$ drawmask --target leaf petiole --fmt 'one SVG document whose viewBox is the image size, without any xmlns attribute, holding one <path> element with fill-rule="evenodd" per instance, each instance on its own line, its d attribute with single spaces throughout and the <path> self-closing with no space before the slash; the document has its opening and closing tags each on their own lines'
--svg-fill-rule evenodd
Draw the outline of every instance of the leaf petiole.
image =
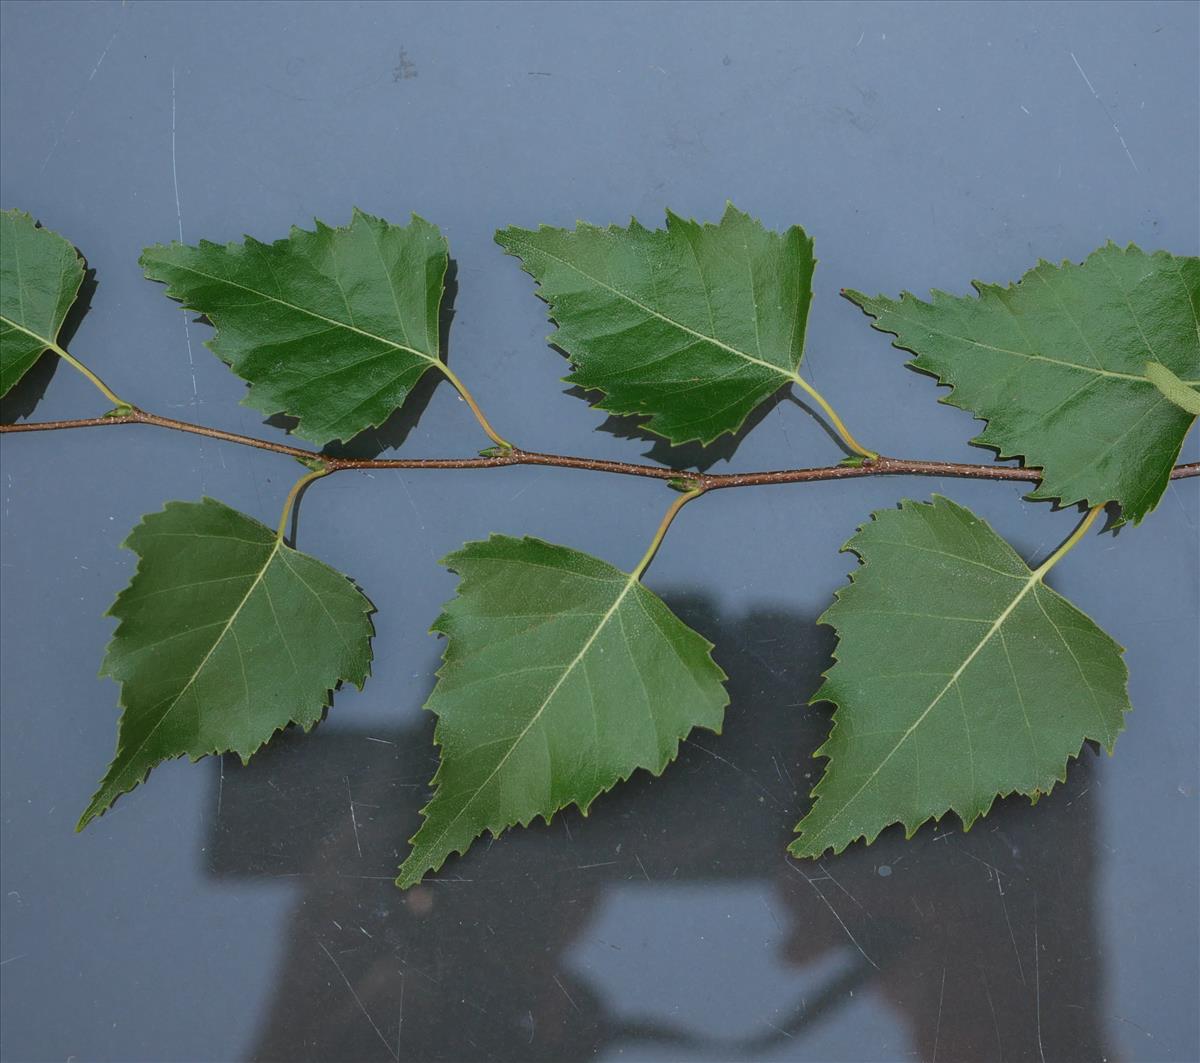
<svg viewBox="0 0 1200 1063">
<path fill-rule="evenodd" d="M 444 362 L 438 360 L 435 364 L 455 388 L 469 407 L 486 434 L 500 447 L 510 451 L 515 449 L 514 445 L 506 440 L 493 429 L 477 403 L 467 388 L 449 366 Z"/>
<path fill-rule="evenodd" d="M 866 448 L 858 442 L 850 432 L 842 420 L 823 396 L 797 372 L 791 378 L 823 411 L 842 440 L 857 454 L 868 460 L 874 460 L 880 457 L 877 453 Z"/>
<path fill-rule="evenodd" d="M 639 580 L 658 550 L 670 526 L 678 512 L 686 503 L 704 493 L 706 489 L 701 486 L 697 486 L 692 489 L 680 494 L 667 510 L 645 554 L 631 573 L 631 580 L 635 582 Z"/>
<path fill-rule="evenodd" d="M 123 414 L 132 410 L 133 406 L 114 393 L 94 372 L 56 343 L 51 343 L 48 348 L 83 375 L 113 403 L 115 408 Z"/>
<path fill-rule="evenodd" d="M 1091 526 L 1105 507 L 1103 503 L 1090 509 L 1074 532 L 1034 571 L 1034 575 L 1037 580 L 1042 580 L 1049 571 L 1084 537 Z"/>
<path fill-rule="evenodd" d="M 299 495 L 308 484 L 335 471 L 325 466 L 320 466 L 299 479 L 292 487 L 286 497 L 276 534 L 276 543 L 282 542 L 284 538 L 294 505 Z"/>
</svg>

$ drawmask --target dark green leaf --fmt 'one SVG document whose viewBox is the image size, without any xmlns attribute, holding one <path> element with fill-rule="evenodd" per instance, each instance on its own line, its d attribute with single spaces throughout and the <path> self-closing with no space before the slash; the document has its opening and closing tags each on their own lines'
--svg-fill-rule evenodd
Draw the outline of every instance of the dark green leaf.
<svg viewBox="0 0 1200 1063">
<path fill-rule="evenodd" d="M 167 293 L 189 309 L 204 314 L 219 330 L 208 346 L 251 386 L 244 403 L 267 414 L 283 413 L 299 419 L 295 434 L 319 444 L 348 439 L 366 428 L 381 424 L 405 400 L 420 377 L 439 362 L 439 311 L 448 259 L 447 243 L 435 226 L 414 215 L 411 224 L 402 228 L 356 210 L 348 228 L 331 228 L 318 221 L 315 233 L 293 228 L 289 238 L 267 245 L 248 237 L 243 244 L 159 245 L 145 249 L 140 261 L 148 277 L 168 284 Z"/>
<path fill-rule="evenodd" d="M 245 761 L 278 730 L 294 723 L 308 731 L 322 716 L 332 687 L 345 680 L 361 687 L 370 671 L 371 605 L 348 579 L 314 558 L 287 547 L 264 524 L 207 497 L 201 503 L 169 502 L 163 511 L 146 516 L 123 544 L 139 555 L 138 571 L 109 611 L 120 620 L 100 671 L 123 684 L 116 756 L 80 822 L 80 828 L 143 780 L 153 766 L 168 758 L 235 751 Z"/>
<path fill-rule="evenodd" d="M 798 225 L 776 234 L 730 204 L 718 226 L 686 220 L 668 211 L 666 230 L 647 230 L 634 219 L 628 228 L 599 228 L 579 222 L 576 229 L 499 230 L 495 239 L 533 275 L 558 327 L 551 340 L 568 353 L 575 370 L 566 381 L 605 393 L 598 407 L 615 413 L 650 415 L 646 427 L 676 444 L 696 440 L 706 443 L 738 429 L 755 407 L 787 383 L 798 381 L 815 262 L 811 240 Z"/>
<path fill-rule="evenodd" d="M 458 593 L 432 627 L 448 639 L 438 683 L 426 706 L 438 716 L 435 740 L 441 747 L 441 762 L 432 782 L 437 789 L 397 881 L 404 888 L 441 867 L 448 854 L 464 852 L 485 829 L 493 834 L 575 804 L 585 813 L 595 798 L 642 767 L 658 775 L 676 755 L 679 742 L 696 726 L 719 732 L 727 702 L 723 673 L 710 657 L 711 644 L 681 623 L 653 593 L 631 576 L 592 556 L 532 538 L 496 537 L 467 544 L 443 562 L 462 576 Z"/>
<path fill-rule="evenodd" d="M 1009 288 L 974 282 L 979 299 L 935 292 L 928 304 L 905 292 L 898 301 L 847 290 L 846 295 L 876 320 L 875 328 L 897 335 L 896 346 L 918 354 L 911 364 L 953 388 L 944 401 L 970 411 L 989 423 L 975 441 L 1045 471 L 1043 480 L 1032 496 L 1094 505 L 1117 500 L 1126 518 L 1138 523 L 1160 498 L 1194 417 L 1167 398 L 1146 373 L 1148 361 L 1162 365 L 1189 387 L 1200 385 L 1200 259 L 1107 244 L 1080 265 L 1040 263 Z"/>
<path fill-rule="evenodd" d="M 1121 648 L 1085 615 L 1043 583 L 1042 570 L 1032 572 L 1011 547 L 974 513 L 937 495 L 930 504 L 904 502 L 899 510 L 881 510 L 846 544 L 864 563 L 820 620 L 838 631 L 836 662 L 812 700 L 835 704 L 833 730 L 815 755 L 829 759 L 825 774 L 813 790 L 814 802 L 789 850 L 798 857 L 817 857 L 830 848 L 837 852 L 861 837 L 869 843 L 889 824 L 901 823 L 910 837 L 923 822 L 954 810 L 968 829 L 998 797 L 1019 791 L 1035 799 L 1065 778 L 1066 764 L 1086 740 L 1099 741 L 1111 752 L 1129 706 Z"/>
<path fill-rule="evenodd" d="M 71 244 L 57 233 L 36 226 L 31 215 L 17 210 L 0 211 L 0 396 L 6 394 L 34 364 L 44 352 L 54 346 L 65 318 L 76 297 L 84 276 L 84 264 Z"/>
</svg>

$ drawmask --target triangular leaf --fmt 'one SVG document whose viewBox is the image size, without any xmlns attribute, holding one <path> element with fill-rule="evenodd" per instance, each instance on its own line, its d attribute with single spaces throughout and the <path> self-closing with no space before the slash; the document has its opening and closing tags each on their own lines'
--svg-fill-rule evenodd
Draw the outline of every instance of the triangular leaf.
<svg viewBox="0 0 1200 1063">
<path fill-rule="evenodd" d="M 268 527 L 208 497 L 199 503 L 169 502 L 163 511 L 145 516 L 123 544 L 140 556 L 136 574 L 109 611 L 120 620 L 100 670 L 123 684 L 116 756 L 80 822 L 80 828 L 143 780 L 153 766 L 168 758 L 235 752 L 245 761 L 279 729 L 294 723 L 308 731 L 322 716 L 332 690 L 341 680 L 363 686 L 371 662 L 372 606 L 348 579 L 316 559 L 285 546 Z"/>
<path fill-rule="evenodd" d="M 16 210 L 0 211 L 0 396 L 5 395 L 37 361 L 45 351 L 56 345 L 59 332 L 84 278 L 84 264 L 72 245 L 57 233 L 37 226 L 29 214 Z"/>
<path fill-rule="evenodd" d="M 1019 791 L 1035 799 L 1065 778 L 1067 759 L 1077 755 L 1085 739 L 1098 741 L 1111 751 L 1129 705 L 1121 647 L 1069 602 L 1049 588 L 985 522 L 954 502 L 936 495 L 931 503 L 904 502 L 899 510 L 881 510 L 846 544 L 864 563 L 820 620 L 838 631 L 836 661 L 812 700 L 836 705 L 831 735 L 814 756 L 829 758 L 825 773 L 812 792 L 816 802 L 799 825 L 790 852 L 804 858 L 840 851 L 860 837 L 871 843 L 885 826 L 901 822 L 910 837 L 922 823 L 954 810 L 968 829 L 998 797 Z"/>
<path fill-rule="evenodd" d="M 928 304 L 905 292 L 898 301 L 847 290 L 846 295 L 876 320 L 873 327 L 897 335 L 896 346 L 918 354 L 911 364 L 953 388 L 944 401 L 970 411 L 989 424 L 974 441 L 1044 470 L 1044 478 L 1032 497 L 1061 499 L 1064 504 L 1120 502 L 1124 517 L 1138 523 L 1160 498 L 1194 417 L 1167 398 L 1146 373 L 1147 361 L 1160 364 L 1190 387 L 1200 384 L 1200 259 L 1107 244 L 1080 265 L 1040 263 L 1007 289 L 974 281 L 978 299 L 934 292 Z"/>
<path fill-rule="evenodd" d="M 575 370 L 566 381 L 606 394 L 598 407 L 615 413 L 650 415 L 646 427 L 676 444 L 696 440 L 706 443 L 741 426 L 750 412 L 784 384 L 795 381 L 802 356 L 815 262 L 812 241 L 798 225 L 776 234 L 730 204 L 718 225 L 700 224 L 667 212 L 667 229 L 650 231 L 633 219 L 628 228 L 600 228 L 581 223 L 573 230 L 550 228 L 500 230 L 495 238 L 534 277 L 558 327 L 551 340 L 568 353 Z"/>
<path fill-rule="evenodd" d="M 350 438 L 367 427 L 378 426 L 404 401 L 421 376 L 439 362 L 439 311 L 448 259 L 448 247 L 437 227 L 414 215 L 411 224 L 402 228 L 356 210 L 348 228 L 332 228 L 317 221 L 315 233 L 293 228 L 288 238 L 268 245 L 247 237 L 243 244 L 158 245 L 145 249 L 140 260 L 147 277 L 168 284 L 167 294 L 210 319 L 219 332 L 207 345 L 251 386 L 244 403 L 267 414 L 283 413 L 299 419 L 295 434 L 320 445 Z"/>
<path fill-rule="evenodd" d="M 425 707 L 439 716 L 434 740 L 441 746 L 441 762 L 433 780 L 436 791 L 396 882 L 406 888 L 441 867 L 448 854 L 464 852 L 485 829 L 493 834 L 575 804 L 585 813 L 594 799 L 641 767 L 658 775 L 677 754 L 679 741 L 697 726 L 719 732 L 728 699 L 723 686 L 724 674 L 709 656 L 712 645 L 677 619 L 660 599 L 629 574 L 587 554 L 534 539 L 493 535 L 489 540 L 469 543 L 443 561 L 462 576 L 458 592 L 431 629 L 448 637 L 438 683 Z"/>
</svg>

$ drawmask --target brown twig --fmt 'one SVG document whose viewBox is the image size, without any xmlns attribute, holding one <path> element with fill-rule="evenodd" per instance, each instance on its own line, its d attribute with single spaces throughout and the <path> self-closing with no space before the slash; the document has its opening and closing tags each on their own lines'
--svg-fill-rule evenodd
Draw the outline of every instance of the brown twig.
<svg viewBox="0 0 1200 1063">
<path fill-rule="evenodd" d="M 493 456 L 439 459 L 357 459 L 336 457 L 292 446 L 220 430 L 135 409 L 118 416 L 0 425 L 0 434 L 135 424 L 153 425 L 286 455 L 306 462 L 319 461 L 331 472 L 354 469 L 474 469 L 526 465 L 552 466 L 684 482 L 707 491 L 725 488 L 843 479 L 877 475 L 925 475 L 979 479 L 1036 482 L 1042 478 L 1041 469 L 882 457 L 860 465 L 843 465 L 743 473 L 713 474 L 674 470 L 661 466 L 526 451 L 516 448 L 500 451 Z M 1172 468 L 1171 479 L 1200 476 L 1200 463 L 1185 463 Z"/>
</svg>

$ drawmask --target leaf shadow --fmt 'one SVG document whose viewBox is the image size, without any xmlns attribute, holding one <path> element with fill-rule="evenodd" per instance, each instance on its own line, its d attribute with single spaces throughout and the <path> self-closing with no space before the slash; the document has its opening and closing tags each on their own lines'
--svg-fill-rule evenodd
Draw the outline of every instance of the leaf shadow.
<svg viewBox="0 0 1200 1063">
<path fill-rule="evenodd" d="M 677 616 L 716 643 L 731 698 L 723 736 L 694 732 L 659 779 L 641 771 L 597 800 L 586 819 L 575 808 L 476 845 L 419 886 L 400 894 L 391 883 L 437 764 L 431 713 L 411 712 L 400 726 L 325 725 L 312 735 L 282 734 L 245 769 L 227 757 L 219 799 L 215 769 L 205 850 L 208 873 L 225 885 L 288 882 L 296 891 L 270 998 L 250 1058 L 456 1059 L 479 1056 L 568 1061 L 659 1046 L 688 1057 L 739 1058 L 796 1047 L 820 1023 L 856 1023 L 847 1006 L 867 989 L 897 1010 L 917 1056 L 929 1057 L 935 1042 L 948 1058 L 991 1058 L 1001 1029 L 1005 1055 L 1092 1058 L 1106 1054 L 1105 1030 L 1089 1018 L 1102 999 L 1104 970 L 1093 962 L 1046 967 L 1045 955 L 1097 956 L 1095 802 L 1087 800 L 1096 758 L 1090 751 L 1071 766 L 1068 781 L 1031 810 L 1026 799 L 1003 800 L 969 835 L 929 823 L 908 843 L 899 829 L 818 862 L 789 860 L 784 851 L 822 765 L 810 758 L 830 730 L 829 707 L 803 707 L 831 660 L 832 633 L 803 614 L 765 603 L 736 613 L 704 594 L 664 594 Z M 664 1006 L 672 998 L 714 991 L 742 952 L 766 950 L 799 985 L 794 1010 L 775 1009 L 767 1022 Z M 731 916 L 747 927 L 717 970 L 693 963 L 696 934 L 719 942 Z M 669 990 L 650 994 L 644 1007 L 630 1005 L 630 964 L 647 965 Z M 433 642 L 419 682 L 394 694 L 414 710 L 430 688 L 439 646 Z M 682 904 L 687 926 L 662 916 Z M 762 979 L 750 962 L 741 977 Z M 329 992 L 344 981 L 355 993 Z"/>
<path fill-rule="evenodd" d="M 830 439 L 833 444 L 847 456 L 854 454 L 830 423 L 822 411 L 800 398 L 789 387 L 785 398 L 806 413 Z"/>
<path fill-rule="evenodd" d="M 754 408 L 737 432 L 725 434 L 706 446 L 697 442 L 674 445 L 645 427 L 649 417 L 642 415 L 625 415 L 611 414 L 595 429 L 622 439 L 637 439 L 652 444 L 643 454 L 644 458 L 673 469 L 692 469 L 705 473 L 720 461 L 730 462 L 749 434 L 781 404 L 790 403 L 798 407 L 812 418 L 831 441 L 845 456 L 852 453 L 821 412 L 797 396 L 788 383 Z M 565 394 L 586 400 L 593 409 L 603 398 L 602 392 L 574 386 L 564 390 Z"/>
<path fill-rule="evenodd" d="M 47 350 L 0 401 L 0 422 L 11 423 L 26 418 L 32 413 L 43 396 L 62 361 L 54 352 Z M 76 298 L 69 309 L 59 333 L 59 344 L 68 351 L 70 343 L 88 312 L 98 286 L 95 269 L 88 267 L 84 258 L 85 267 L 84 276 Z M 76 249 L 82 259 L 83 254 Z"/>
<path fill-rule="evenodd" d="M 439 371 L 428 371 L 422 375 L 403 403 L 379 426 L 366 429 L 348 441 L 332 443 L 322 448 L 323 452 L 335 457 L 373 460 L 386 451 L 401 448 L 417 425 L 440 383 L 445 380 Z M 459 290 L 457 261 L 449 258 L 439 313 L 439 348 L 443 362 L 449 365 L 451 326 L 455 313 L 455 301 Z M 276 414 L 265 419 L 264 424 L 283 429 L 290 434 L 298 423 L 297 419 L 285 414 Z"/>
<path fill-rule="evenodd" d="M 642 456 L 650 461 L 675 469 L 693 469 L 704 473 L 721 461 L 729 462 L 751 431 L 767 417 L 770 412 L 786 399 L 788 388 L 787 384 L 754 409 L 736 432 L 725 434 L 707 445 L 696 442 L 674 445 L 645 427 L 649 416 L 636 414 L 610 414 L 595 429 L 621 439 L 637 439 L 652 445 Z M 585 400 L 593 409 L 603 398 L 603 392 L 573 386 L 564 390 L 564 394 Z"/>
</svg>

